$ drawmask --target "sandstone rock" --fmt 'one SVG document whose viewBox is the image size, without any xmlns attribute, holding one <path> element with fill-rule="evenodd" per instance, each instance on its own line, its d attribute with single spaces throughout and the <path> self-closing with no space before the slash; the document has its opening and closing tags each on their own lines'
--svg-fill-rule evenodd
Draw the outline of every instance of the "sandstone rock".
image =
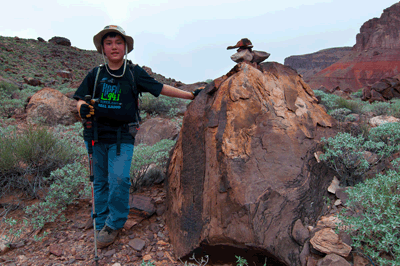
<svg viewBox="0 0 400 266">
<path fill-rule="evenodd" d="M 0 239 L 0 255 L 2 255 L 8 252 L 10 248 L 9 247 L 7 244 L 7 241 L 4 239 Z"/>
<path fill-rule="evenodd" d="M 251 61 L 252 63 L 256 63 L 258 64 L 269 58 L 270 54 L 266 52 L 262 51 L 258 51 L 254 50 L 252 51 L 253 59 Z"/>
<path fill-rule="evenodd" d="M 39 118 L 44 118 L 45 122 L 50 125 L 57 124 L 69 125 L 77 122 L 76 115 L 77 117 L 76 102 L 70 99 L 57 90 L 49 88 L 44 88 L 33 95 L 30 99 L 28 104 L 26 108 L 27 118 L 29 122 L 29 120 L 34 121 Z"/>
<path fill-rule="evenodd" d="M 340 188 L 339 183 L 340 185 L 340 181 L 336 178 L 338 177 L 335 176 L 332 181 L 331 185 L 328 187 L 328 191 L 333 194 L 335 194 L 337 190 L 338 189 Z"/>
<path fill-rule="evenodd" d="M 62 256 L 63 255 L 63 251 L 61 247 L 59 245 L 55 244 L 51 244 L 49 247 L 49 253 L 50 253 L 58 257 Z"/>
<path fill-rule="evenodd" d="M 310 243 L 312 244 L 313 248 L 323 253 L 328 254 L 335 254 L 339 255 L 343 257 L 347 257 L 350 253 L 352 248 L 343 242 L 335 232 L 330 228 L 325 228 L 315 233 L 314 237 L 311 238 Z"/>
<path fill-rule="evenodd" d="M 253 55 L 250 50 L 246 49 L 243 50 L 232 55 L 231 58 L 233 61 L 239 63 L 244 61 L 248 61 L 248 62 L 252 61 L 253 57 Z"/>
<path fill-rule="evenodd" d="M 231 245 L 252 247 L 265 252 L 271 260 L 275 259 L 278 265 L 300 265 L 300 245 L 294 240 L 291 228 L 298 219 L 315 222 L 324 205 L 323 196 L 333 177 L 333 173 L 325 166 L 317 163 L 314 157 L 315 148 L 321 136 L 331 136 L 337 132 L 333 128 L 335 121 L 319 106 L 312 90 L 293 69 L 274 62 L 260 64 L 259 69 L 245 63 L 238 64 L 228 74 L 216 90 L 214 82 L 209 84 L 199 96 L 188 106 L 178 140 L 170 159 L 168 171 L 167 198 L 167 224 L 175 253 L 179 258 L 187 255 L 202 243 L 212 246 L 221 245 Z M 324 174 L 312 172 L 308 169 L 320 169 Z"/>
<path fill-rule="evenodd" d="M 295 222 L 292 232 L 292 234 L 297 243 L 303 246 L 306 240 L 310 237 L 310 233 L 309 232 L 304 226 L 300 219 Z"/>
<path fill-rule="evenodd" d="M 374 48 L 383 48 L 387 49 L 400 48 L 400 44 L 398 40 L 400 33 L 400 3 L 397 3 L 384 10 L 380 18 L 374 18 L 369 20 L 362 25 L 360 29 L 360 33 L 356 37 L 356 44 L 353 48 L 357 51 L 361 51 L 368 50 Z"/>
<path fill-rule="evenodd" d="M 130 194 L 129 205 L 131 209 L 134 209 L 138 211 L 143 215 L 147 217 L 149 217 L 153 215 L 154 214 L 156 210 L 152 198 L 140 195 Z"/>
<path fill-rule="evenodd" d="M 68 71 L 62 70 L 58 71 L 57 71 L 56 75 L 62 78 L 67 79 L 72 79 L 72 73 Z"/>
<path fill-rule="evenodd" d="M 141 239 L 137 238 L 134 239 L 130 241 L 129 242 L 129 246 L 131 246 L 134 250 L 139 251 L 140 251 L 144 248 L 145 244 L 145 241 Z"/>
<path fill-rule="evenodd" d="M 400 122 L 400 119 L 396 118 L 397 117 L 383 115 L 382 116 L 378 116 L 374 117 L 369 120 L 369 125 L 372 127 L 376 127 L 381 125 L 385 123 L 389 123 Z"/>
<path fill-rule="evenodd" d="M 326 256 L 321 260 L 319 261 L 318 262 L 317 266 L 350 266 L 352 265 L 343 258 L 335 254 L 331 254 Z"/>
<path fill-rule="evenodd" d="M 27 77 L 29 78 L 24 78 L 24 82 L 29 85 L 37 87 L 35 86 L 38 86 L 42 85 L 42 82 L 39 80 L 35 78 Z"/>
<path fill-rule="evenodd" d="M 49 43 L 52 43 L 58 45 L 67 46 L 71 46 L 71 41 L 68 39 L 64 37 L 60 37 L 56 36 L 48 40 Z"/>
<path fill-rule="evenodd" d="M 135 145 L 141 144 L 145 144 L 151 146 L 164 139 L 175 140 L 179 134 L 180 128 L 178 122 L 171 121 L 170 119 L 158 118 L 152 118 L 147 120 L 140 125 L 140 129 L 136 137 L 135 141 Z"/>
</svg>

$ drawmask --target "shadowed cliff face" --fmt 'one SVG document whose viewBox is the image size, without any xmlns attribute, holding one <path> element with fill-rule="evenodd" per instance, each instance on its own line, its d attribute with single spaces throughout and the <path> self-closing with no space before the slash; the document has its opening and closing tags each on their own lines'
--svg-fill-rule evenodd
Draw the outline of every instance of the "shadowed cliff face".
<svg viewBox="0 0 400 266">
<path fill-rule="evenodd" d="M 323 203 L 323 195 L 331 178 L 327 169 L 317 164 L 310 151 L 314 149 L 322 135 L 326 137 L 334 134 L 334 120 L 319 106 L 311 89 L 294 70 L 277 63 L 264 63 L 257 68 L 245 63 L 240 63 L 226 75 L 210 84 L 188 107 L 178 141 L 171 156 L 168 172 L 168 216 L 167 221 L 172 243 L 178 257 L 185 256 L 201 245 L 221 245 L 251 247 L 263 250 L 268 257 L 285 265 L 300 265 L 299 255 L 302 245 L 293 240 L 291 233 L 293 225 L 299 219 L 304 223 L 312 223 L 320 213 Z"/>
</svg>

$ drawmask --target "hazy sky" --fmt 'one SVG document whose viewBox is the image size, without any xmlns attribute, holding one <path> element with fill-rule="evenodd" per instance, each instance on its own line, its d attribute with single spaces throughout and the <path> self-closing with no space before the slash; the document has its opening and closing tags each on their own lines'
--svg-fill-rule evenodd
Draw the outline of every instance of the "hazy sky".
<svg viewBox="0 0 400 266">
<path fill-rule="evenodd" d="M 255 50 L 266 51 L 272 55 L 266 61 L 275 61 L 283 64 L 286 57 L 310 53 L 327 48 L 349 46 L 353 46 L 362 24 L 371 18 L 380 17 L 384 9 L 398 2 L 387 0 L 248 0 L 202 0 L 198 1 L 160 0 L 121 0 L 117 1 L 91 0 L 21 0 L 4 2 L 0 22 L 0 35 L 36 39 L 40 37 L 47 40 L 55 36 L 67 37 L 75 47 L 94 51 L 93 36 L 108 24 L 119 24 L 135 41 L 134 49 L 129 55 L 130 59 L 141 66 L 151 67 L 154 72 L 188 83 L 217 78 L 227 73 L 235 64 L 229 57 L 237 51 L 225 49 L 230 45 L 234 45 L 242 38 L 250 38 Z"/>
</svg>

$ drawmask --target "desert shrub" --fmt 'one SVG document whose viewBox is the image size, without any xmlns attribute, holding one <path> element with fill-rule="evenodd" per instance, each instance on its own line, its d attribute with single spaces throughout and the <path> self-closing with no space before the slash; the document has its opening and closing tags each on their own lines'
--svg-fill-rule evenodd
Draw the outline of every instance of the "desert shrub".
<svg viewBox="0 0 400 266">
<path fill-rule="evenodd" d="M 45 179 L 53 171 L 77 160 L 77 150 L 74 143 L 65 135 L 62 137 L 54 132 L 49 131 L 43 127 L 37 127 L 30 126 L 19 132 L 16 127 L 11 127 L 1 128 L 0 145 L 1 152 L 0 155 L 0 195 L 12 189 L 17 189 L 23 192 L 27 196 L 36 197 L 38 190 L 47 185 Z"/>
<path fill-rule="evenodd" d="M 150 165 L 154 165 L 164 170 L 169 156 L 169 152 L 174 145 L 176 141 L 165 139 L 151 146 L 148 146 L 144 144 L 140 144 L 134 147 L 134 151 L 130 174 L 131 178 L 132 188 L 135 190 L 139 188 L 148 169 L 149 169 Z"/>
<path fill-rule="evenodd" d="M 400 149 L 400 123 L 384 123 L 378 127 L 372 128 L 369 133 L 368 138 L 369 140 L 366 145 L 371 142 L 375 143 L 379 147 L 373 152 L 376 152 L 384 157 L 388 157 L 392 154 L 397 153 Z"/>
<path fill-rule="evenodd" d="M 352 112 L 350 109 L 344 108 L 339 108 L 337 109 L 329 110 L 328 113 L 330 115 L 336 119 L 341 122 L 343 122 L 345 121 L 347 116 Z"/>
<path fill-rule="evenodd" d="M 340 177 L 341 182 L 346 185 L 355 183 L 359 177 L 368 170 L 370 166 L 368 162 L 364 157 L 364 151 L 363 146 L 365 139 L 361 136 L 357 137 L 345 132 L 339 132 L 337 135 L 328 139 L 322 138 L 321 140 L 324 144 L 325 153 L 320 158 L 327 163 L 329 167 L 336 171 Z"/>
<path fill-rule="evenodd" d="M 338 98 L 336 98 L 337 106 L 338 109 L 344 108 L 349 110 L 353 113 L 360 113 L 362 109 L 362 108 L 365 103 L 359 100 L 350 100 L 340 97 Z"/>
<path fill-rule="evenodd" d="M 80 162 L 74 162 L 52 172 L 47 179 L 52 181 L 44 200 L 27 207 L 24 209 L 25 219 L 18 223 L 15 219 L 4 217 L 1 221 L 2 235 L 6 240 L 10 244 L 18 242 L 31 236 L 32 232 L 42 229 L 46 223 L 54 222 L 58 219 L 63 219 L 63 212 L 69 204 L 74 203 L 77 199 L 90 197 L 90 187 L 86 178 L 87 174 L 87 170 Z M 34 240 L 41 240 L 46 234 L 41 236 L 43 237 L 34 236 Z M 16 227 L 19 229 L 14 229 Z"/>
<path fill-rule="evenodd" d="M 357 184 L 354 188 L 350 188 L 347 190 L 349 198 L 346 203 L 347 207 L 344 211 L 339 214 L 340 223 L 339 227 L 343 229 L 350 235 L 353 240 L 353 246 L 375 261 L 379 265 L 400 265 L 400 192 L 400 174 L 398 166 L 399 161 L 393 162 L 396 166 L 394 170 L 392 169 L 387 170 L 386 174 L 378 174 L 375 178 L 369 179 L 362 183 Z"/>
<path fill-rule="evenodd" d="M 400 118 L 400 99 L 392 99 L 391 102 L 390 109 L 388 111 L 390 112 L 387 114 L 395 117 Z"/>
<path fill-rule="evenodd" d="M 387 115 L 389 111 L 391 108 L 391 104 L 388 102 L 374 102 L 370 104 L 364 104 L 362 110 L 363 113 L 367 113 L 368 112 L 372 113 L 377 116 L 383 115 Z"/>
<path fill-rule="evenodd" d="M 15 114 L 16 109 L 22 109 L 24 106 L 24 101 L 19 99 L 12 99 L 11 97 L 13 93 L 18 92 L 19 92 L 19 88 L 14 84 L 3 81 L 0 81 L 0 117 L 4 117 L 8 118 Z"/>
<path fill-rule="evenodd" d="M 336 109 L 339 107 L 338 102 L 341 97 L 333 94 L 326 93 L 320 90 L 314 90 L 314 93 L 315 95 L 320 97 L 321 99 L 321 104 L 325 106 L 328 111 L 331 110 Z"/>
<path fill-rule="evenodd" d="M 351 96 L 352 98 L 361 99 L 363 95 L 363 91 L 364 90 L 360 89 L 358 91 L 351 94 Z"/>
<path fill-rule="evenodd" d="M 178 108 L 178 110 L 181 105 L 186 105 L 188 101 L 186 100 L 175 98 L 165 96 L 161 95 L 159 97 L 155 97 L 147 93 L 146 93 L 141 97 L 140 108 L 140 109 L 144 111 L 149 114 L 154 114 L 154 113 L 159 115 L 164 114 L 168 114 L 168 113 L 171 109 Z"/>
</svg>

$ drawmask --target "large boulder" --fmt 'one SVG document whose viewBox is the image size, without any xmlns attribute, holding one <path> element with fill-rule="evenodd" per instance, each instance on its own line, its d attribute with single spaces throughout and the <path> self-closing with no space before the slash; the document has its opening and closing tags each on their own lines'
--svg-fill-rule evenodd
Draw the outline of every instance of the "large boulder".
<svg viewBox="0 0 400 266">
<path fill-rule="evenodd" d="M 34 94 L 30 99 L 26 109 L 27 116 L 27 120 L 34 121 L 42 120 L 43 119 L 46 124 L 53 125 L 58 124 L 69 125 L 74 123 L 78 121 L 79 117 L 76 108 L 76 101 L 69 98 L 57 90 L 50 88 L 43 88 L 43 89 Z"/>
<path fill-rule="evenodd" d="M 142 144 L 146 145 L 151 146 L 164 139 L 176 140 L 179 133 L 180 127 L 178 122 L 165 118 L 158 117 L 152 118 L 147 120 L 140 125 L 140 130 L 139 130 L 135 140 L 135 145 Z"/>
<path fill-rule="evenodd" d="M 300 265 L 300 254 L 303 248 L 292 234 L 294 226 L 299 219 L 304 226 L 312 225 L 320 214 L 324 204 L 324 196 L 334 174 L 322 163 L 318 163 L 313 155 L 317 148 L 321 136 L 329 137 L 335 134 L 335 120 L 327 114 L 317 101 L 312 90 L 293 69 L 274 62 L 263 63 L 256 68 L 244 62 L 238 64 L 226 75 L 209 84 L 188 107 L 177 143 L 171 155 L 167 177 L 167 223 L 176 257 L 184 257 L 199 248 L 212 247 L 238 247 L 257 250 L 277 265 Z"/>
</svg>

